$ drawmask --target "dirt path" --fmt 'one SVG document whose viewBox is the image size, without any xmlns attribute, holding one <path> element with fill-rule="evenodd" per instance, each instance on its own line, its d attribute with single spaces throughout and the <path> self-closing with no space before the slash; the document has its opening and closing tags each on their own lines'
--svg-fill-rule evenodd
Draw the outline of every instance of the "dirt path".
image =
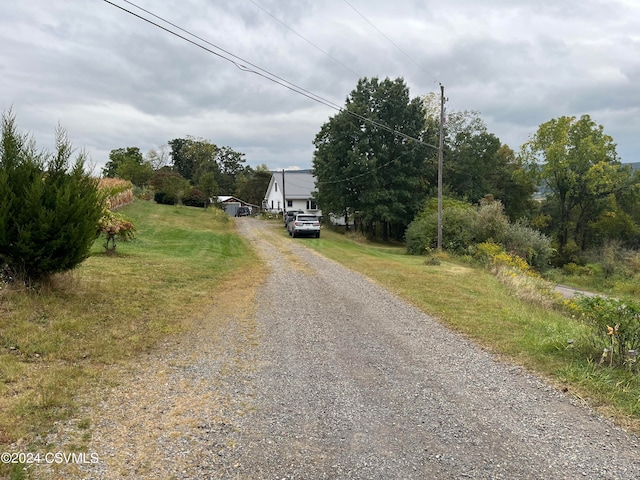
<svg viewBox="0 0 640 480">
<path fill-rule="evenodd" d="M 227 319 L 215 328 L 209 326 L 183 345 L 171 346 L 141 364 L 144 374 L 132 377 L 105 399 L 97 416 L 90 449 L 101 454 L 101 464 L 84 466 L 64 478 L 392 479 L 556 479 L 640 479 L 639 438 L 629 435 L 521 369 L 504 364 L 368 280 L 304 248 L 305 239 L 289 239 L 276 225 L 248 218 L 237 219 L 239 229 L 269 263 L 270 273 L 249 307 L 238 308 L 231 303 L 218 306 L 216 316 L 223 308 Z"/>
</svg>

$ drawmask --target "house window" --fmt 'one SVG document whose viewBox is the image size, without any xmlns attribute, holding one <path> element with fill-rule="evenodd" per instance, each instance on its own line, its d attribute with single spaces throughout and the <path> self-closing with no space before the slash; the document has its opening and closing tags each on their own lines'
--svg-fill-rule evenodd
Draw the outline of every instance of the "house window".
<svg viewBox="0 0 640 480">
<path fill-rule="evenodd" d="M 271 209 L 275 208 L 274 207 L 274 202 L 275 201 L 271 200 Z"/>
<path fill-rule="evenodd" d="M 291 200 L 287 200 L 287 207 L 293 207 L 293 201 Z"/>
<path fill-rule="evenodd" d="M 316 200 L 311 199 L 309 200 L 307 200 L 307 210 L 315 210 L 317 209 L 317 205 L 315 201 Z"/>
<path fill-rule="evenodd" d="M 276 193 L 278 190 L 278 184 L 276 183 L 274 183 L 275 191 Z"/>
</svg>

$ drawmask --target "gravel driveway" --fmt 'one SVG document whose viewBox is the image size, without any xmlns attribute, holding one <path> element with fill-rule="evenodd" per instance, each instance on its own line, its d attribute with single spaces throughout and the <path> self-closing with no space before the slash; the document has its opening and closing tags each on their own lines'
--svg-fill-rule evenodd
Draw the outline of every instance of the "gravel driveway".
<svg viewBox="0 0 640 480">
<path fill-rule="evenodd" d="M 258 320 L 262 333 L 259 356 L 261 364 L 255 375 L 255 414 L 247 416 L 236 436 L 236 455 L 242 474 L 248 478 L 361 478 L 374 479 L 405 478 L 564 478 L 640 478 L 640 454 L 638 437 L 630 436 L 518 367 L 506 365 L 368 280 L 304 248 L 304 240 L 281 239 L 294 254 L 288 258 L 265 240 L 267 224 L 249 220 L 239 222 L 240 229 L 271 261 L 273 272 L 259 297 Z"/>
<path fill-rule="evenodd" d="M 628 434 L 520 368 L 503 363 L 377 285 L 304 247 L 305 239 L 289 239 L 279 226 L 249 218 L 236 219 L 239 230 L 269 262 L 271 273 L 256 295 L 254 312 L 242 321 L 229 318 L 225 329 L 214 336 L 198 335 L 189 346 L 190 357 L 170 349 L 141 366 L 147 374 L 133 378 L 124 391 L 157 390 L 153 400 L 115 392 L 104 401 L 90 447 L 106 461 L 82 468 L 76 478 L 158 478 L 333 479 L 640 479 L 640 444 L 637 437 Z M 160 364 L 164 366 L 162 381 L 150 381 Z M 125 445 L 129 454 L 125 458 L 115 445 Z M 177 404 L 184 406 L 174 414 L 166 415 Z M 162 408 L 144 402 L 162 402 Z"/>
</svg>

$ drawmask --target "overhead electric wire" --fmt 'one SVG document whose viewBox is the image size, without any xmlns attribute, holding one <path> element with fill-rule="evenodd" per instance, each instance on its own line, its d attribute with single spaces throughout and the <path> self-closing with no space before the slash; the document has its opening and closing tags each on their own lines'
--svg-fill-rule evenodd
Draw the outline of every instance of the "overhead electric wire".
<svg viewBox="0 0 640 480">
<path fill-rule="evenodd" d="M 315 44 L 272 14 L 259 4 L 253 0 L 248 0 L 254 5 L 283 26 L 305 41 L 338 64 L 355 75 L 359 78 L 363 77 L 362 76 L 349 67 L 321 48 Z"/>
<path fill-rule="evenodd" d="M 342 107 L 286 80 L 241 58 L 226 50 L 188 31 L 145 9 L 128 0 L 121 0 L 156 18 L 228 55 L 226 56 L 196 42 L 145 17 L 131 11 L 109 0 L 102 0 L 105 2 L 129 14 L 208 52 L 230 62 L 240 70 L 249 73 L 253 73 L 270 81 L 284 87 L 309 99 L 340 112 L 344 112 L 354 117 L 405 139 L 411 141 L 433 148 L 438 148 L 437 146 L 426 143 L 421 140 L 398 131 L 384 124 L 370 119 Z M 244 64 L 250 65 L 253 69 L 248 67 Z M 237 61 L 227 56 L 234 57 Z M 243 62 L 243 64 L 237 62 Z"/>
<path fill-rule="evenodd" d="M 197 39 L 254 68 L 263 72 L 262 74 L 243 65 L 195 42 L 171 30 L 108 0 L 102 0 L 112 5 L 173 35 L 186 41 L 206 51 L 222 58 L 232 63 L 239 69 L 248 73 L 253 73 L 269 80 L 324 105 L 334 109 L 340 109 L 339 106 L 331 102 L 268 71 L 247 61 L 193 33 L 169 21 L 164 18 L 149 11 L 128 0 L 121 0 L 175 28 Z"/>
<path fill-rule="evenodd" d="M 384 38 L 399 51 L 413 63 L 417 66 L 434 80 L 434 83 L 439 83 L 437 79 L 420 64 L 415 60 L 400 47 L 394 42 L 386 35 L 374 24 L 358 10 L 347 0 L 342 0 L 352 9 L 364 20 L 380 34 Z"/>
<path fill-rule="evenodd" d="M 336 180 L 330 180 L 326 181 L 316 182 L 317 185 L 323 184 L 333 184 L 340 183 L 348 181 L 365 176 L 383 168 L 389 165 L 408 153 L 407 151 L 401 155 L 389 161 L 384 164 L 374 168 L 367 170 L 366 172 L 349 177 Z"/>
</svg>

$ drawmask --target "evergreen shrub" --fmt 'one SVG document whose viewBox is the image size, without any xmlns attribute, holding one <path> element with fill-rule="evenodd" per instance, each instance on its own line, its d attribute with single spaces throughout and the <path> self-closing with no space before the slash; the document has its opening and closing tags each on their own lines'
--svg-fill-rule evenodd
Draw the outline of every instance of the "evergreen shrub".
<svg viewBox="0 0 640 480">
<path fill-rule="evenodd" d="M 72 269 L 88 257 L 91 246 L 98 234 L 98 223 L 103 211 L 103 198 L 98 189 L 96 180 L 86 173 L 84 167 L 85 156 L 82 152 L 71 163 L 72 147 L 63 130 L 59 128 L 56 133 L 56 149 L 55 153 L 37 152 L 34 141 L 28 136 L 17 132 L 14 116 L 10 113 L 2 115 L 2 126 L 0 152 L 0 266 L 5 281 L 21 281 L 30 284 L 56 273 Z"/>
</svg>

